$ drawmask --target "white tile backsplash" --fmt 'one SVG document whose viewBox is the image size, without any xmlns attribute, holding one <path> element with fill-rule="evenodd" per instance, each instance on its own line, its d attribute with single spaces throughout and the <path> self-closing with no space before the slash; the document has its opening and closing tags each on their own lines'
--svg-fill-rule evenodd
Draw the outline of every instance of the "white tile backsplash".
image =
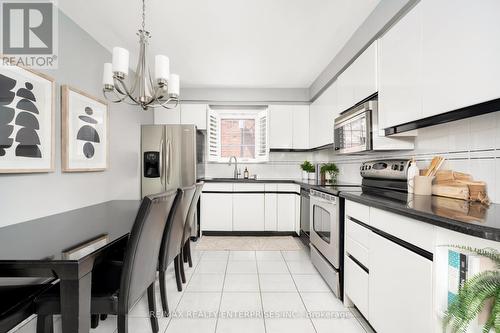
<svg viewBox="0 0 500 333">
<path fill-rule="evenodd" d="M 288 179 L 301 179 L 300 165 L 305 159 L 316 163 L 335 162 L 340 170 L 339 181 L 354 183 L 360 183 L 359 167 L 363 161 L 385 158 L 410 158 L 415 155 L 420 168 L 425 168 L 434 155 L 442 155 L 447 159 L 443 168 L 472 174 L 475 180 L 487 181 L 490 200 L 500 204 L 500 175 L 500 112 L 488 114 L 425 128 L 419 129 L 415 142 L 415 149 L 411 151 L 387 152 L 375 152 L 359 155 L 335 155 L 333 149 L 322 150 L 309 153 L 299 153 L 277 152 L 270 153 L 270 159 L 268 163 L 238 165 L 242 173 L 245 167 L 248 167 L 250 175 L 257 174 L 259 178 Z M 233 167 L 226 164 L 208 163 L 206 169 L 206 177 L 233 177 Z"/>
<path fill-rule="evenodd" d="M 416 157 L 419 168 L 426 168 L 434 155 L 442 155 L 447 159 L 443 168 L 472 174 L 475 180 L 487 182 L 488 188 L 488 194 L 493 202 L 500 204 L 500 112 L 480 116 L 420 129 L 415 140 L 415 150 L 411 151 L 387 152 L 373 152 L 361 155 L 348 156 L 344 155 L 335 155 L 331 149 L 313 153 L 313 161 L 320 162 L 333 161 L 340 167 L 339 181 L 359 183 L 361 179 L 359 172 L 359 167 L 363 161 L 386 158 L 407 158 Z"/>
</svg>

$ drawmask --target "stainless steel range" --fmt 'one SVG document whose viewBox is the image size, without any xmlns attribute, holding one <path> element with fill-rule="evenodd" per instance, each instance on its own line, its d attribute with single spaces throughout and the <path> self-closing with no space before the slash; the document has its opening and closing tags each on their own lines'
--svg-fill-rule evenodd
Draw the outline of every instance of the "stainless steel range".
<svg viewBox="0 0 500 333">
<path fill-rule="evenodd" d="M 310 228 L 311 258 L 312 262 L 337 297 L 343 299 L 343 294 L 344 224 L 344 199 L 338 196 L 342 192 L 360 192 L 370 189 L 385 189 L 405 191 L 407 187 L 406 177 L 410 161 L 402 159 L 368 161 L 362 164 L 359 172 L 363 178 L 361 186 L 334 186 L 325 191 L 310 189 Z"/>
<path fill-rule="evenodd" d="M 343 236 L 344 230 L 343 226 L 344 204 L 344 200 L 337 195 L 342 191 L 361 191 L 361 187 L 357 186 L 336 186 L 328 190 L 322 191 L 314 189 L 310 190 L 310 223 L 311 261 L 316 268 L 337 297 L 342 299 L 343 291 L 342 281 L 343 279 Z"/>
</svg>

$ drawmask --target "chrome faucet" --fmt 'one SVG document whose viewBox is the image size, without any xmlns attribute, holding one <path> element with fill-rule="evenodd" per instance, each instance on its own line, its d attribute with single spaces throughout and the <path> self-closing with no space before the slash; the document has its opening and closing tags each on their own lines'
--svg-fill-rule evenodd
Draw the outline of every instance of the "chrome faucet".
<svg viewBox="0 0 500 333">
<path fill-rule="evenodd" d="M 229 158 L 229 162 L 228 165 L 230 166 L 232 165 L 232 161 L 234 158 L 234 170 L 233 177 L 234 179 L 238 179 L 239 174 L 238 169 L 237 159 L 236 156 L 232 156 Z"/>
</svg>

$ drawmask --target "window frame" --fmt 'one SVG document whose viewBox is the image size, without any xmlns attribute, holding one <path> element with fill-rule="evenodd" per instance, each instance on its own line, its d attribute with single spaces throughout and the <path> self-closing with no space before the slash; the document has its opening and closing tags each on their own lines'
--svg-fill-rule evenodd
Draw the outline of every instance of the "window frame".
<svg viewBox="0 0 500 333">
<path fill-rule="evenodd" d="M 240 120 L 247 119 L 251 119 L 255 121 L 255 147 L 254 158 L 247 158 L 237 157 L 238 162 L 250 164 L 257 163 L 264 163 L 269 161 L 269 119 L 267 106 L 257 106 L 253 107 L 243 106 L 240 107 L 236 106 L 229 107 L 225 106 L 209 106 L 207 110 L 207 161 L 210 163 L 228 163 L 230 157 L 221 157 L 221 142 L 222 130 L 221 121 L 225 119 Z M 261 135 L 263 130 L 265 133 Z"/>
</svg>

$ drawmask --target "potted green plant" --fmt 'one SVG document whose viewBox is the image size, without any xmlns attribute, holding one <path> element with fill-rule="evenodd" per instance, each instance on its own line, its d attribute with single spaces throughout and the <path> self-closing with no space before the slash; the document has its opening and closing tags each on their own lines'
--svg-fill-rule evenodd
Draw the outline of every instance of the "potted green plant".
<svg viewBox="0 0 500 333">
<path fill-rule="evenodd" d="M 484 333 L 488 333 L 492 328 L 494 332 L 500 332 L 500 253 L 494 249 L 477 249 L 469 247 L 459 246 L 452 247 L 463 250 L 490 259 L 493 263 L 494 268 L 477 274 L 470 277 L 460 286 L 457 294 L 449 304 L 444 316 L 443 329 L 446 333 L 447 328 L 454 333 L 458 333 L 467 332 L 470 325 L 475 318 L 484 311 L 487 311 L 487 318 L 482 330 Z"/>
<path fill-rule="evenodd" d="M 337 177 L 339 172 L 339 170 L 335 163 L 326 163 L 321 166 L 320 171 L 322 178 L 322 182 L 329 182 L 334 183 L 337 181 Z"/>
<path fill-rule="evenodd" d="M 312 179 L 314 179 L 314 175 L 315 169 L 314 165 L 310 162 L 306 160 L 300 166 L 302 170 L 302 178 L 305 179 L 311 179 L 311 175 L 312 175 Z"/>
</svg>

